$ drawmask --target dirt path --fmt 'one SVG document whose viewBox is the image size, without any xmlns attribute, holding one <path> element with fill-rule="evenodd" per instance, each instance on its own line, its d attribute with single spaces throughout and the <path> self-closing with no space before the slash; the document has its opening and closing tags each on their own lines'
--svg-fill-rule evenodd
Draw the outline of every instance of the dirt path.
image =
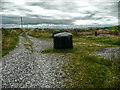
<svg viewBox="0 0 120 90">
<path fill-rule="evenodd" d="M 64 73 L 61 69 L 62 65 L 64 64 L 67 59 L 64 54 L 42 54 L 41 51 L 42 50 L 53 47 L 52 40 L 48 39 L 49 40 L 42 40 L 35 38 L 32 37 L 27 35 L 27 36 L 33 44 L 32 47 L 33 51 L 32 51 L 28 49 L 24 46 L 24 42 L 25 38 L 20 35 L 19 38 L 19 42 L 18 47 L 17 47 L 12 51 L 8 54 L 2 58 L 2 69 L 2 87 L 5 88 L 41 88 L 51 88 L 60 87 L 64 87 L 64 79 L 61 77 L 64 77 Z"/>
</svg>

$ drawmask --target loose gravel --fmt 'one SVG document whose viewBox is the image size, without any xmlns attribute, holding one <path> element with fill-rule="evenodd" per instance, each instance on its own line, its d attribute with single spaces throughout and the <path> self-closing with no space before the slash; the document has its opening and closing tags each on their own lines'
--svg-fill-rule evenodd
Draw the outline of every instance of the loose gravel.
<svg viewBox="0 0 120 90">
<path fill-rule="evenodd" d="M 111 47 L 107 48 L 101 49 L 97 52 L 95 52 L 96 54 L 97 55 L 106 59 L 112 60 L 115 59 L 119 59 L 120 61 L 120 47 Z"/>
<path fill-rule="evenodd" d="M 0 90 L 2 87 L 2 61 L 0 59 Z"/>
<path fill-rule="evenodd" d="M 65 86 L 64 81 L 67 79 L 63 78 L 64 76 L 64 72 L 62 71 L 62 67 L 64 64 L 68 59 L 68 57 L 63 54 L 42 54 L 41 51 L 46 49 L 49 48 L 53 48 L 53 41 L 50 39 L 46 40 L 34 38 L 30 36 L 27 35 L 27 37 L 31 40 L 33 44 L 32 47 L 33 51 L 29 50 L 25 48 L 24 43 L 25 38 L 20 35 L 19 38 L 19 42 L 17 47 L 12 51 L 8 54 L 2 58 L 2 87 L 5 88 L 53 88 L 57 87 L 58 88 L 63 87 Z"/>
</svg>

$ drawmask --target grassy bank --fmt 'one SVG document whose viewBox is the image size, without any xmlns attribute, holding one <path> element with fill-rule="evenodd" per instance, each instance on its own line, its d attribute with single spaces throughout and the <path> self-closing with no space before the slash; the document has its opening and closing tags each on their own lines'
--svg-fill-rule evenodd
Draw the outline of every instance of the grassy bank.
<svg viewBox="0 0 120 90">
<path fill-rule="evenodd" d="M 15 48 L 19 40 L 19 36 L 18 35 L 23 31 L 19 29 L 14 30 L 16 29 L 12 30 L 14 29 L 2 29 L 2 57 L 9 53 L 9 51 Z"/>
<path fill-rule="evenodd" d="M 113 88 L 120 87 L 119 85 L 120 81 L 120 67 L 119 60 L 114 59 L 114 60 L 111 61 L 103 58 L 99 58 L 99 57 L 94 55 L 93 52 L 97 51 L 101 48 L 111 47 L 115 47 L 118 46 L 118 36 L 113 36 L 115 35 L 110 36 L 96 37 L 93 36 L 83 37 L 73 35 L 73 40 L 74 48 L 69 50 L 60 50 L 50 49 L 42 51 L 42 53 L 64 53 L 68 55 L 69 56 L 69 60 L 68 64 L 66 64 L 63 68 L 64 71 L 66 75 L 65 78 L 71 77 L 71 83 L 70 81 L 66 81 L 66 87 L 69 88 L 73 87 L 74 88 L 109 88 Z"/>
</svg>

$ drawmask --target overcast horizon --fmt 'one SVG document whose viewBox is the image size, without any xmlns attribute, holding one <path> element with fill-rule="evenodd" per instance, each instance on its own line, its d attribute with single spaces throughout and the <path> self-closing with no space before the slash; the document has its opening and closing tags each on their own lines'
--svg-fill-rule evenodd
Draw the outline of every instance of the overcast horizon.
<svg viewBox="0 0 120 90">
<path fill-rule="evenodd" d="M 82 1 L 76 0 L 67 0 L 69 1 L 61 0 L 52 0 L 54 1 L 46 0 L 48 1 L 40 0 L 25 0 L 27 1 L 21 0 L 4 0 L 1 2 L 1 6 L 0 15 L 2 16 L 0 19 L 1 20 L 2 20 L 0 27 L 13 28 L 19 28 L 20 26 L 20 17 L 23 17 L 23 20 L 24 28 L 30 27 L 28 28 L 76 28 L 92 26 L 92 27 L 111 26 L 118 25 L 118 0 L 115 1 L 115 2 L 104 0 L 104 1 L 102 0 L 98 2 L 98 0 L 93 0 L 92 2 L 88 0 L 80 0 Z"/>
</svg>

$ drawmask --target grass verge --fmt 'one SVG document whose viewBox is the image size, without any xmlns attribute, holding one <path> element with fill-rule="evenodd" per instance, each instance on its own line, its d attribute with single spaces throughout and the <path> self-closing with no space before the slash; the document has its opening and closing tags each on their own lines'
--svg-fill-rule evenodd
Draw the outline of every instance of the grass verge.
<svg viewBox="0 0 120 90">
<path fill-rule="evenodd" d="M 15 29 L 17 30 L 9 29 L 2 29 L 2 57 L 9 53 L 9 51 L 13 50 L 16 46 L 19 41 L 19 34 L 23 31 L 20 29 Z"/>
<path fill-rule="evenodd" d="M 2 29 L 0 29 L 0 60 L 2 57 Z"/>
</svg>

